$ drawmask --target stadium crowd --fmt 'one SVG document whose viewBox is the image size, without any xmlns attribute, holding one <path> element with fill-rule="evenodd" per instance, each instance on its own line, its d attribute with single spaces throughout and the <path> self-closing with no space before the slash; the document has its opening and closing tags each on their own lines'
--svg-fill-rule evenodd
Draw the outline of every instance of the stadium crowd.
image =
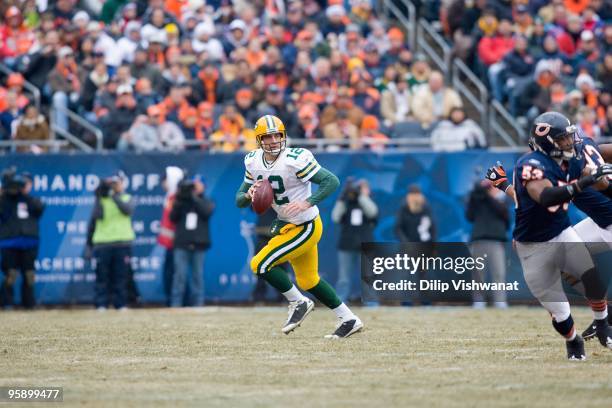
<svg viewBox="0 0 612 408">
<path fill-rule="evenodd" d="M 0 60 L 15 73 L 5 76 L 0 92 L 0 134 L 3 140 L 40 140 L 50 138 L 49 120 L 61 131 L 73 131 L 92 143 L 83 132 L 74 131 L 65 109 L 71 110 L 102 130 L 104 148 L 133 151 L 207 149 L 227 152 L 255 147 L 251 128 L 256 117 L 265 114 L 279 115 L 293 138 L 343 140 L 342 145 L 353 148 L 383 149 L 382 140 L 410 135 L 429 135 L 434 149 L 448 151 L 487 146 L 486 136 L 477 124 L 466 116 L 461 98 L 432 67 L 424 56 L 409 49 L 403 30 L 377 15 L 374 0 L 285 1 L 197 0 L 7 0 L 0 5 Z M 611 7 L 608 0 L 415 0 L 421 14 L 438 23 L 457 56 L 464 58 L 490 89 L 494 98 L 506 104 L 513 115 L 526 121 L 549 109 L 559 109 L 580 124 L 586 134 L 594 138 L 612 133 L 611 83 L 612 45 Z M 25 79 L 42 92 L 42 112 L 31 106 L 32 98 L 24 88 Z M 19 147 L 19 151 L 45 152 L 45 146 Z"/>
<path fill-rule="evenodd" d="M 470 66 L 487 84 L 495 99 L 505 104 L 513 115 L 520 118 L 526 124 L 541 113 L 551 110 L 562 112 L 581 127 L 585 134 L 595 139 L 603 135 L 612 135 L 612 3 L 608 0 L 452 0 L 439 2 L 439 14 L 442 30 L 448 41 L 453 44 L 455 53 L 468 62 Z"/>
<path fill-rule="evenodd" d="M 48 119 L 60 130 L 71 130 L 71 121 L 64 110 L 69 109 L 104 131 L 104 148 L 139 151 L 209 148 L 226 152 L 255 147 L 251 128 L 257 116 L 274 113 L 284 121 L 290 136 L 308 139 L 343 139 L 347 147 L 362 148 L 365 138 L 373 142 L 399 136 L 410 124 L 432 130 L 440 120 L 449 119 L 445 126 L 456 131 L 455 140 L 437 137 L 442 150 L 485 145 L 484 134 L 465 114 L 450 115 L 452 109 L 462 110 L 460 95 L 445 85 L 443 75 L 433 70 L 426 58 L 409 50 L 404 31 L 378 17 L 371 0 L 331 1 L 268 1 L 140 0 L 36 1 L 10 0 L 0 6 L 3 19 L 0 29 L 0 59 L 15 72 L 5 79 L 0 106 L 2 139 L 40 140 L 49 136 Z M 32 102 L 24 92 L 24 78 L 41 91 L 43 111 L 54 117 L 45 119 L 37 110 L 23 111 Z M 369 144 L 373 148 L 383 148 L 381 142 Z"/>
</svg>

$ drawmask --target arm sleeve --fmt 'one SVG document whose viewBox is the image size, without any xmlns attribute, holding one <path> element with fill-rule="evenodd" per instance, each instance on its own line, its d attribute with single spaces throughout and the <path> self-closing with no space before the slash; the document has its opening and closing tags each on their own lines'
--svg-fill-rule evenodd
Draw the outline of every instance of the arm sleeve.
<svg viewBox="0 0 612 408">
<path fill-rule="evenodd" d="M 116 194 L 112 196 L 113 200 L 121 212 L 125 215 L 131 216 L 133 214 L 135 206 L 132 198 L 126 195 Z"/>
<path fill-rule="evenodd" d="M 378 214 L 378 208 L 375 202 L 369 196 L 363 195 L 359 195 L 358 201 L 365 215 L 369 218 L 375 218 Z"/>
<path fill-rule="evenodd" d="M 251 204 L 251 200 L 245 194 L 249 189 L 252 185 L 245 182 L 243 182 L 240 187 L 236 194 L 236 198 L 235 199 L 236 204 L 239 208 L 243 208 L 247 207 Z"/>
<path fill-rule="evenodd" d="M 344 201 L 339 200 L 335 204 L 331 214 L 332 221 L 335 223 L 340 223 L 341 220 L 346 211 L 346 205 Z"/>
<path fill-rule="evenodd" d="M 313 206 L 316 205 L 333 193 L 340 185 L 339 179 L 332 173 L 326 169 L 321 167 L 313 176 L 309 177 L 309 180 L 314 183 L 320 185 L 316 192 L 307 199 Z"/>
<path fill-rule="evenodd" d="M 569 186 L 559 186 L 557 187 L 548 187 L 543 189 L 541 193 L 539 198 L 539 202 L 542 206 L 547 207 L 553 206 L 557 205 L 562 204 L 571 200 L 572 195 L 567 187 Z"/>
</svg>

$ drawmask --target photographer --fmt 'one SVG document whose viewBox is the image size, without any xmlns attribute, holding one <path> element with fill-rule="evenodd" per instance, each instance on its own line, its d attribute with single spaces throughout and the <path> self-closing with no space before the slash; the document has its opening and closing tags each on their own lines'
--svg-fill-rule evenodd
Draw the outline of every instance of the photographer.
<svg viewBox="0 0 612 408">
<path fill-rule="evenodd" d="M 37 256 L 39 241 L 39 221 L 45 207 L 38 198 L 30 196 L 32 185 L 31 177 L 27 174 L 17 175 L 14 169 L 10 169 L 2 174 L 2 191 L 0 195 L 0 245 L 2 261 L 2 269 L 5 275 L 1 293 L 3 306 L 12 307 L 13 301 L 14 284 L 20 271 L 23 277 L 21 292 L 22 303 L 25 308 L 32 309 L 35 304 L 34 290 L 35 274 L 35 261 Z"/>
<path fill-rule="evenodd" d="M 470 196 L 466 211 L 466 217 L 473 225 L 470 247 L 473 257 L 487 257 L 486 270 L 474 270 L 471 277 L 478 282 L 483 282 L 488 269 L 492 282 L 506 282 L 506 258 L 504 242 L 508 240 L 507 231 L 510 225 L 510 217 L 507 205 L 505 193 L 497 189 L 487 180 L 475 184 Z M 507 302 L 506 291 L 493 291 L 492 295 L 495 307 L 500 308 L 507 308 Z M 473 306 L 480 309 L 486 306 L 485 294 L 480 291 L 474 291 L 472 295 L 473 299 Z"/>
<path fill-rule="evenodd" d="M 191 180 L 184 179 L 179 183 L 175 201 L 169 218 L 176 226 L 174 241 L 174 277 L 172 285 L 171 307 L 182 307 L 187 287 L 187 279 L 191 270 L 189 285 L 189 306 L 203 306 L 203 282 L 204 252 L 210 247 L 209 226 L 209 220 L 214 208 L 214 203 L 204 196 L 205 185 L 199 179 Z"/>
<path fill-rule="evenodd" d="M 356 181 L 349 177 L 339 199 L 332 210 L 332 221 L 340 225 L 340 235 L 338 243 L 338 261 L 339 265 L 338 278 L 336 285 L 338 295 L 343 302 L 349 301 L 351 293 L 352 274 L 359 274 L 360 268 L 360 259 L 361 242 L 373 242 L 373 231 L 377 221 L 378 208 L 370 196 L 371 192 L 368 182 L 364 180 Z"/>
<path fill-rule="evenodd" d="M 436 226 L 432 216 L 431 210 L 424 195 L 418 185 L 414 184 L 409 186 L 404 202 L 401 205 L 396 217 L 395 226 L 395 232 L 397 237 L 401 243 L 409 244 L 404 247 L 412 257 L 422 256 L 429 257 L 435 254 Z M 430 301 L 427 295 L 427 291 L 416 291 L 416 299 L 423 305 L 429 305 Z M 419 280 L 424 279 L 426 271 L 422 269 L 418 271 Z M 401 303 L 406 306 L 411 305 L 411 301 Z"/>
<path fill-rule="evenodd" d="M 123 184 L 119 175 L 102 180 L 95 192 L 96 198 L 88 230 L 88 253 L 92 250 L 97 262 L 96 272 L 95 301 L 96 308 L 101 311 L 107 309 L 112 293 L 112 302 L 116 309 L 126 308 L 128 277 L 130 270 L 131 247 L 135 236 L 132 226 L 131 216 L 134 210 L 133 200 L 129 195 L 124 193 Z"/>
</svg>

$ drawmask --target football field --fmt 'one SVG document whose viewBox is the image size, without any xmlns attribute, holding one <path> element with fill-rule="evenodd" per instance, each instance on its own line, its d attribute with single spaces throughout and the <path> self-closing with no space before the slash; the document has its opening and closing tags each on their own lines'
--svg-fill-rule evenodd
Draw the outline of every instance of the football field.
<svg viewBox="0 0 612 408">
<path fill-rule="evenodd" d="M 520 307 L 502 311 L 479 311 L 466 308 L 393 308 L 355 309 L 367 326 L 363 332 L 344 340 L 327 340 L 322 337 L 333 330 L 336 317 L 319 305 L 299 329 L 288 336 L 281 334 L 280 327 L 286 317 L 286 308 L 265 308 L 211 307 L 196 309 L 147 309 L 99 313 L 92 310 L 19 312 L 3 313 L 1 317 L 0 386 L 61 386 L 64 390 L 64 406 L 239 406 L 340 407 L 357 406 L 380 407 L 434 406 L 539 407 L 612 406 L 612 351 L 607 351 L 593 341 L 587 343 L 588 362 L 566 362 L 564 343 L 554 331 L 545 309 Z M 590 311 L 576 307 L 573 314 L 580 330 L 591 321 Z"/>
</svg>

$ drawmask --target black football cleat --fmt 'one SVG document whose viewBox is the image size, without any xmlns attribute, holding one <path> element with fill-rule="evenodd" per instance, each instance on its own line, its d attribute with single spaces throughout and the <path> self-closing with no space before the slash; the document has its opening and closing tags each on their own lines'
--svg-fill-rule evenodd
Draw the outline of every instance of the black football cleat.
<svg viewBox="0 0 612 408">
<path fill-rule="evenodd" d="M 333 334 L 327 335 L 324 337 L 330 339 L 346 338 L 359 331 L 363 329 L 363 324 L 359 318 L 355 317 L 355 319 L 348 320 L 340 323 L 337 327 Z"/>
<path fill-rule="evenodd" d="M 289 309 L 288 318 L 283 328 L 281 329 L 284 334 L 288 334 L 300 326 L 300 325 L 311 311 L 314 309 L 314 302 L 307 298 L 304 300 L 294 302 L 290 302 Z"/>
<path fill-rule="evenodd" d="M 596 331 L 597 327 L 596 322 L 594 319 L 593 322 L 586 328 L 582 334 L 582 336 L 585 341 L 589 341 L 590 340 L 596 336 Z M 612 326 L 612 314 L 608 314 L 608 324 Z"/>
<path fill-rule="evenodd" d="M 582 336 L 585 341 L 589 341 L 590 340 L 596 336 L 596 330 L 597 326 L 596 325 L 595 320 L 583 331 Z"/>
<path fill-rule="evenodd" d="M 582 361 L 586 360 L 586 355 L 584 345 L 584 341 L 580 335 L 576 335 L 575 339 L 571 341 L 566 341 L 567 355 L 568 360 L 573 361 Z"/>
<path fill-rule="evenodd" d="M 596 332 L 595 334 L 599 341 L 602 346 L 609 349 L 612 349 L 612 329 L 609 325 L 607 320 L 596 321 Z"/>
</svg>

